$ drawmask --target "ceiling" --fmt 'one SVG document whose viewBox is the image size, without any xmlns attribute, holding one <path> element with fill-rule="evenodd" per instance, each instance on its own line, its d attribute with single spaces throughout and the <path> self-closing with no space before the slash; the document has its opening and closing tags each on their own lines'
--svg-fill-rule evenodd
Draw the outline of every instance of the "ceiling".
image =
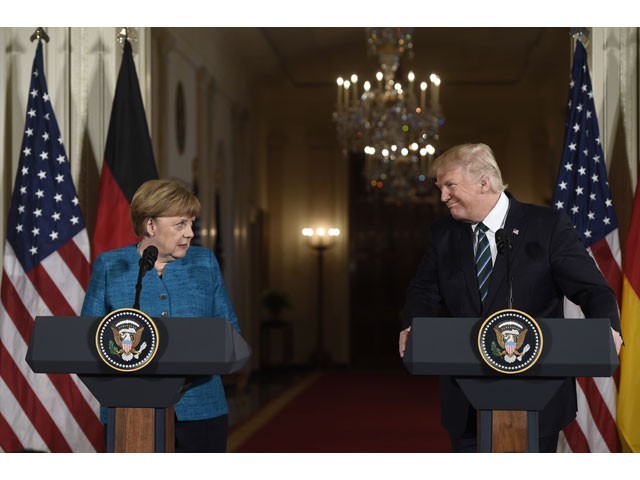
<svg viewBox="0 0 640 480">
<path fill-rule="evenodd" d="M 504 169 L 512 185 L 519 187 L 524 199 L 534 200 L 545 194 L 538 187 L 552 185 L 561 146 L 572 51 L 570 28 L 544 27 L 418 27 L 413 29 L 414 57 L 411 65 L 403 65 L 403 69 L 415 71 L 417 84 L 434 72 L 441 77 L 440 99 L 445 118 L 439 141 L 441 149 L 469 141 L 482 141 L 491 145 L 504 160 Z M 336 98 L 336 78 L 357 73 L 361 82 L 374 79 L 379 62 L 367 52 L 366 28 L 324 27 L 218 27 L 206 29 L 187 29 L 200 43 L 213 42 L 231 50 L 235 62 L 252 82 L 252 91 L 260 94 L 262 111 L 276 135 L 293 125 L 300 127 L 318 148 L 335 148 L 336 136 L 332 115 Z"/>
<path fill-rule="evenodd" d="M 465 27 L 413 28 L 414 52 L 413 69 L 418 77 L 425 77 L 436 71 L 447 85 L 485 84 L 506 85 L 521 81 L 529 65 L 556 58 L 558 49 L 566 50 L 568 63 L 571 42 L 568 28 L 466 28 Z M 367 52 L 366 28 L 334 28 L 270 27 L 257 29 L 235 28 L 225 29 L 242 51 L 237 52 L 262 75 L 282 74 L 296 86 L 334 85 L 336 76 L 358 73 L 372 79 L 378 66 L 376 59 Z M 253 40 L 243 45 L 240 38 Z M 255 43 L 262 40 L 265 44 L 258 48 Z M 265 45 L 270 54 L 265 54 Z M 247 30 L 253 30 L 249 36 Z"/>
</svg>

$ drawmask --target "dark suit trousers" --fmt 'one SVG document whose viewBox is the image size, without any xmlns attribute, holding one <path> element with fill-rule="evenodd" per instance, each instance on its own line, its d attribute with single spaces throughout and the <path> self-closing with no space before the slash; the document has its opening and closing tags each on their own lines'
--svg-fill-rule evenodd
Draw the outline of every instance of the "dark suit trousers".
<svg viewBox="0 0 640 480">
<path fill-rule="evenodd" d="M 175 449 L 176 453 L 222 453 L 226 452 L 227 446 L 228 420 L 228 415 L 223 415 L 218 417 L 203 420 L 189 421 L 175 421 Z"/>
</svg>

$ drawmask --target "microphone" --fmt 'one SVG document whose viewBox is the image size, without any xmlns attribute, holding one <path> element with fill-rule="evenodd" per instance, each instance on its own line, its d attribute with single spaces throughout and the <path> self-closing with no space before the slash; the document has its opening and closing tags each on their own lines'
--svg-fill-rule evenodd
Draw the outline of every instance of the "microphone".
<svg viewBox="0 0 640 480">
<path fill-rule="evenodd" d="M 154 266 L 158 256 L 158 251 L 157 247 L 151 245 L 143 251 L 141 258 L 139 262 L 139 270 L 137 282 L 136 287 L 136 291 L 134 304 L 133 309 L 139 309 L 139 301 L 142 285 L 142 279 L 147 271 L 151 270 Z"/>
<path fill-rule="evenodd" d="M 511 267 L 510 254 L 511 246 L 509 234 L 502 228 L 496 231 L 495 236 L 496 246 L 499 253 L 505 256 L 506 264 L 507 297 L 507 308 L 512 310 L 512 288 Z"/>
<path fill-rule="evenodd" d="M 156 246 L 151 245 L 144 250 L 141 258 L 139 262 L 140 269 L 145 273 L 153 268 L 157 259 L 158 255 L 158 250 Z"/>
</svg>

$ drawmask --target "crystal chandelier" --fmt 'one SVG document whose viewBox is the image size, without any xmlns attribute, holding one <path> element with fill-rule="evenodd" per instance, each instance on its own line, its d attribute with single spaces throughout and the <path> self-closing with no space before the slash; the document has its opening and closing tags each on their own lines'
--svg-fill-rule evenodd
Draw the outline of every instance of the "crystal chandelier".
<svg viewBox="0 0 640 480">
<path fill-rule="evenodd" d="M 439 128 L 444 122 L 439 100 L 440 78 L 435 74 L 430 74 L 430 84 L 423 80 L 417 87 L 416 74 L 410 69 L 413 58 L 413 28 L 367 28 L 369 53 L 377 56 L 379 64 L 375 86 L 366 80 L 360 94 L 358 76 L 354 74 L 348 79 L 337 78 L 337 102 L 333 117 L 337 127 L 338 138 L 346 155 L 350 152 L 364 152 L 364 173 L 368 190 L 381 192 L 390 201 L 417 201 L 428 198 L 433 186 L 427 180 L 428 168 L 436 152 Z"/>
</svg>

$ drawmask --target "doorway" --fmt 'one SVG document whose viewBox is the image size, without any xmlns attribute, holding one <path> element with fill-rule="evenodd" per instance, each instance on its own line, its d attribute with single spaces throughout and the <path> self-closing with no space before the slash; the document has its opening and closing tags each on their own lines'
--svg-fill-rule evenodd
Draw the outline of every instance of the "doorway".
<svg viewBox="0 0 640 480">
<path fill-rule="evenodd" d="M 446 208 L 441 206 L 435 185 L 430 202 L 394 204 L 387 201 L 381 196 L 368 191 L 361 173 L 364 160 L 362 155 L 352 154 L 349 163 L 349 227 L 350 249 L 349 256 L 350 310 L 351 366 L 355 368 L 369 368 L 382 369 L 403 368 L 398 352 L 397 342 L 401 324 L 401 314 L 407 288 L 425 251 L 429 226 L 432 221 L 446 213 Z"/>
</svg>

